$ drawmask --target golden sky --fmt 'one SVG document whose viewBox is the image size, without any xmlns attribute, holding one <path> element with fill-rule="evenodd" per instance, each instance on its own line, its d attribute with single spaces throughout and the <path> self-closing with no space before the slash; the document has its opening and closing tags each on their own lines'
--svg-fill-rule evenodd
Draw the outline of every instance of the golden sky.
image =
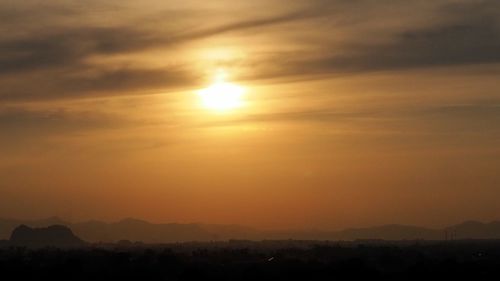
<svg viewBox="0 0 500 281">
<path fill-rule="evenodd" d="M 379 1 L 359 0 L 153 1 L 0 0 L 0 217 L 38 218 L 56 215 L 74 221 L 92 219 L 115 220 L 131 216 L 157 222 L 193 222 L 239 224 L 267 228 L 320 228 L 324 229 L 394 223 L 440 226 L 469 219 L 490 220 L 499 219 L 500 205 L 500 4 L 497 0 Z"/>
</svg>

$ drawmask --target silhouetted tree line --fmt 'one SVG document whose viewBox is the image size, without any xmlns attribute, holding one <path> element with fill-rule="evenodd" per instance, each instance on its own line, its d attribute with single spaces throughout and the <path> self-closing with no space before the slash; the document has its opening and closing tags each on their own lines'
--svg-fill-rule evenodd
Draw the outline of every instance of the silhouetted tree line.
<svg viewBox="0 0 500 281">
<path fill-rule="evenodd" d="M 500 241 L 470 241 L 468 242 L 402 245 L 379 244 L 359 244 L 350 246 L 329 244 L 319 244 L 308 247 L 289 247 L 285 248 L 263 247 L 258 242 L 252 243 L 253 247 L 240 248 L 234 245 L 221 243 L 205 247 L 200 243 L 195 247 L 183 245 L 127 247 L 112 246 L 61 250 L 56 248 L 30 249 L 19 247 L 11 247 L 0 249 L 0 279 L 5 280 L 342 280 L 364 278 L 368 280 L 417 280 L 441 278 L 448 280 L 452 278 L 468 278 L 473 281 L 500 276 Z"/>
</svg>

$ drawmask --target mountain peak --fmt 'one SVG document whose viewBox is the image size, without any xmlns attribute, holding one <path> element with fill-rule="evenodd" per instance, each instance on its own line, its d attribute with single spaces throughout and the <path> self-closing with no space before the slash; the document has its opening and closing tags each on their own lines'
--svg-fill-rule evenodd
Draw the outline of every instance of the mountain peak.
<svg viewBox="0 0 500 281">
<path fill-rule="evenodd" d="M 13 231 L 10 238 L 10 242 L 14 245 L 38 248 L 50 246 L 57 247 L 76 247 L 83 246 L 85 242 L 73 234 L 73 232 L 68 227 L 61 225 L 53 225 L 42 228 L 32 228 L 25 225 L 21 225 L 16 228 Z"/>
</svg>

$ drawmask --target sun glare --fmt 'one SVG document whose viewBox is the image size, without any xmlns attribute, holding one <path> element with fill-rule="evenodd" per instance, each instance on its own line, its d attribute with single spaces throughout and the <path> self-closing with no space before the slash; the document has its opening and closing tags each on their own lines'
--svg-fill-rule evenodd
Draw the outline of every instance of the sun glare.
<svg viewBox="0 0 500 281">
<path fill-rule="evenodd" d="M 219 71 L 216 76 L 214 80 L 213 84 L 206 88 L 199 90 L 198 94 L 201 99 L 201 103 L 205 108 L 218 111 L 225 111 L 238 108 L 243 106 L 243 97 L 245 90 L 242 86 L 232 83 L 226 81 L 227 75 L 224 71 Z"/>
</svg>

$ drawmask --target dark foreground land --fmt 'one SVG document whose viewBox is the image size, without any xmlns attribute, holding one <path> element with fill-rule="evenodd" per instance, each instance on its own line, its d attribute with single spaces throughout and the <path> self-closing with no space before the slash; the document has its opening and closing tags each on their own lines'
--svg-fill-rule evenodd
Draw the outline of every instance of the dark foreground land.
<svg viewBox="0 0 500 281">
<path fill-rule="evenodd" d="M 497 280 L 500 275 L 500 241 L 484 241 L 414 242 L 384 242 L 380 241 L 344 242 L 270 241 L 257 242 L 239 241 L 208 243 L 190 243 L 159 245 L 147 245 L 124 242 L 120 244 L 96 245 L 78 249 L 57 249 L 53 248 L 33 249 L 18 247 L 7 247 L 0 249 L 0 280 L 7 280 L 342 280 L 362 278 L 366 280 L 410 280 L 466 278 L 470 280 Z"/>
</svg>

